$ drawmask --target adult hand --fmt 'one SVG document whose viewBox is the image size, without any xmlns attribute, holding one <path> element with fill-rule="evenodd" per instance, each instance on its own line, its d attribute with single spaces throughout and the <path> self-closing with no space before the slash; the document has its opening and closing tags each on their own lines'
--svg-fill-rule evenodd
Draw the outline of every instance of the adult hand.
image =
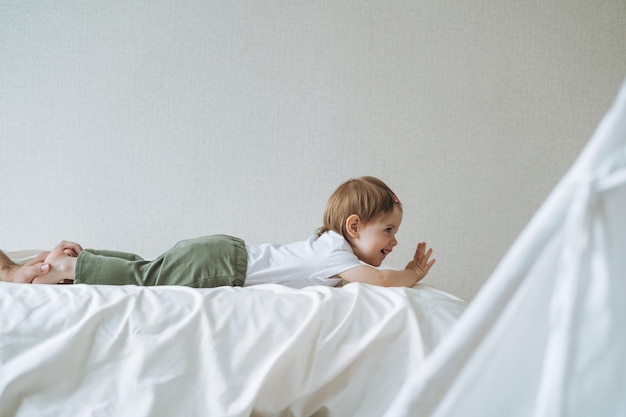
<svg viewBox="0 0 626 417">
<path fill-rule="evenodd" d="M 42 252 L 36 256 L 36 257 L 22 265 L 15 264 L 7 265 L 5 268 L 7 281 L 19 283 L 31 283 L 35 278 L 46 274 L 50 269 L 50 265 L 44 262 L 50 252 Z"/>
<path fill-rule="evenodd" d="M 19 283 L 31 283 L 38 280 L 49 272 L 51 268 L 50 263 L 45 261 L 52 252 L 42 252 L 32 259 L 22 265 L 16 264 L 0 250 L 0 280 L 5 281 Z M 79 244 L 67 241 L 63 241 L 54 248 L 53 252 L 59 252 L 72 257 L 76 257 L 84 250 Z"/>
</svg>

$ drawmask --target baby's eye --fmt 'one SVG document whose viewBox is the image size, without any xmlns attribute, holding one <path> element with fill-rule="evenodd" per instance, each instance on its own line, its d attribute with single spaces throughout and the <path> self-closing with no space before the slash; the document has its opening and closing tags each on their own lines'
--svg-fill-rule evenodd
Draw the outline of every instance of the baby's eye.
<svg viewBox="0 0 626 417">
<path fill-rule="evenodd" d="M 391 233 L 392 232 L 392 228 L 388 228 L 386 229 L 385 230 L 386 233 Z"/>
</svg>

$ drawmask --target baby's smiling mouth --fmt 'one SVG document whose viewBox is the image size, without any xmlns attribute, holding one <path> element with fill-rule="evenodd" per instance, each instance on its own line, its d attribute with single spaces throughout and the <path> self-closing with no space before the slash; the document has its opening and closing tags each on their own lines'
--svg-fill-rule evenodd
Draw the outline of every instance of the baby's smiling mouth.
<svg viewBox="0 0 626 417">
<path fill-rule="evenodd" d="M 391 253 L 392 250 L 388 250 L 384 249 L 380 251 L 382 252 L 381 253 L 385 256 L 386 256 L 390 253 Z"/>
</svg>

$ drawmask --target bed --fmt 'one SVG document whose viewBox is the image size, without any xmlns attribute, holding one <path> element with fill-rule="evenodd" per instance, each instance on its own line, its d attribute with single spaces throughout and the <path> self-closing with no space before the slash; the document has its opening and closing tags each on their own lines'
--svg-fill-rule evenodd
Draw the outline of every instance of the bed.
<svg viewBox="0 0 626 417">
<path fill-rule="evenodd" d="M 41 286 L 0 283 L 0 416 L 130 416 L 459 417 L 470 416 L 493 417 L 626 417 L 626 324 L 626 260 L 626 83 L 614 104 L 578 160 L 548 198 L 469 306 L 454 296 L 425 285 L 391 289 L 353 283 L 342 288 L 312 287 L 299 290 L 273 285 L 244 288 L 193 289 L 178 287 Z"/>
<path fill-rule="evenodd" d="M 385 288 L 362 284 L 349 284 L 340 289 L 318 286 L 298 290 L 276 285 L 236 288 L 193 289 L 184 287 L 161 287 L 62 285 L 54 286 L 0 283 L 0 416 L 208 416 L 382 416 L 406 382 L 423 367 L 424 361 L 454 324 L 466 306 L 462 300 L 427 285 L 418 284 L 413 288 Z"/>
</svg>

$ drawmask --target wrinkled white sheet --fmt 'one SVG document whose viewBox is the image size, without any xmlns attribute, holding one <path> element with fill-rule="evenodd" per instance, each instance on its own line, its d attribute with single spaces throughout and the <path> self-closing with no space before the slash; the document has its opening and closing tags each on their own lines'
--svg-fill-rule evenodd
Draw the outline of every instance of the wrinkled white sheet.
<svg viewBox="0 0 626 417">
<path fill-rule="evenodd" d="M 544 204 L 446 339 L 430 357 L 422 371 L 414 375 L 385 417 L 565 417 L 626 417 L 626 83 L 615 103 L 574 165 Z"/>
<path fill-rule="evenodd" d="M 240 288 L 193 289 L 182 287 L 158 287 L 63 285 L 54 286 L 0 283 L 0 416 L 41 417 L 83 416 L 114 417 L 168 416 L 203 417 L 248 416 L 382 416 L 407 381 L 423 367 L 424 359 L 462 313 L 465 302 L 426 285 L 391 289 L 353 283 L 343 288 L 311 287 L 300 290 L 274 285 Z"/>
</svg>

